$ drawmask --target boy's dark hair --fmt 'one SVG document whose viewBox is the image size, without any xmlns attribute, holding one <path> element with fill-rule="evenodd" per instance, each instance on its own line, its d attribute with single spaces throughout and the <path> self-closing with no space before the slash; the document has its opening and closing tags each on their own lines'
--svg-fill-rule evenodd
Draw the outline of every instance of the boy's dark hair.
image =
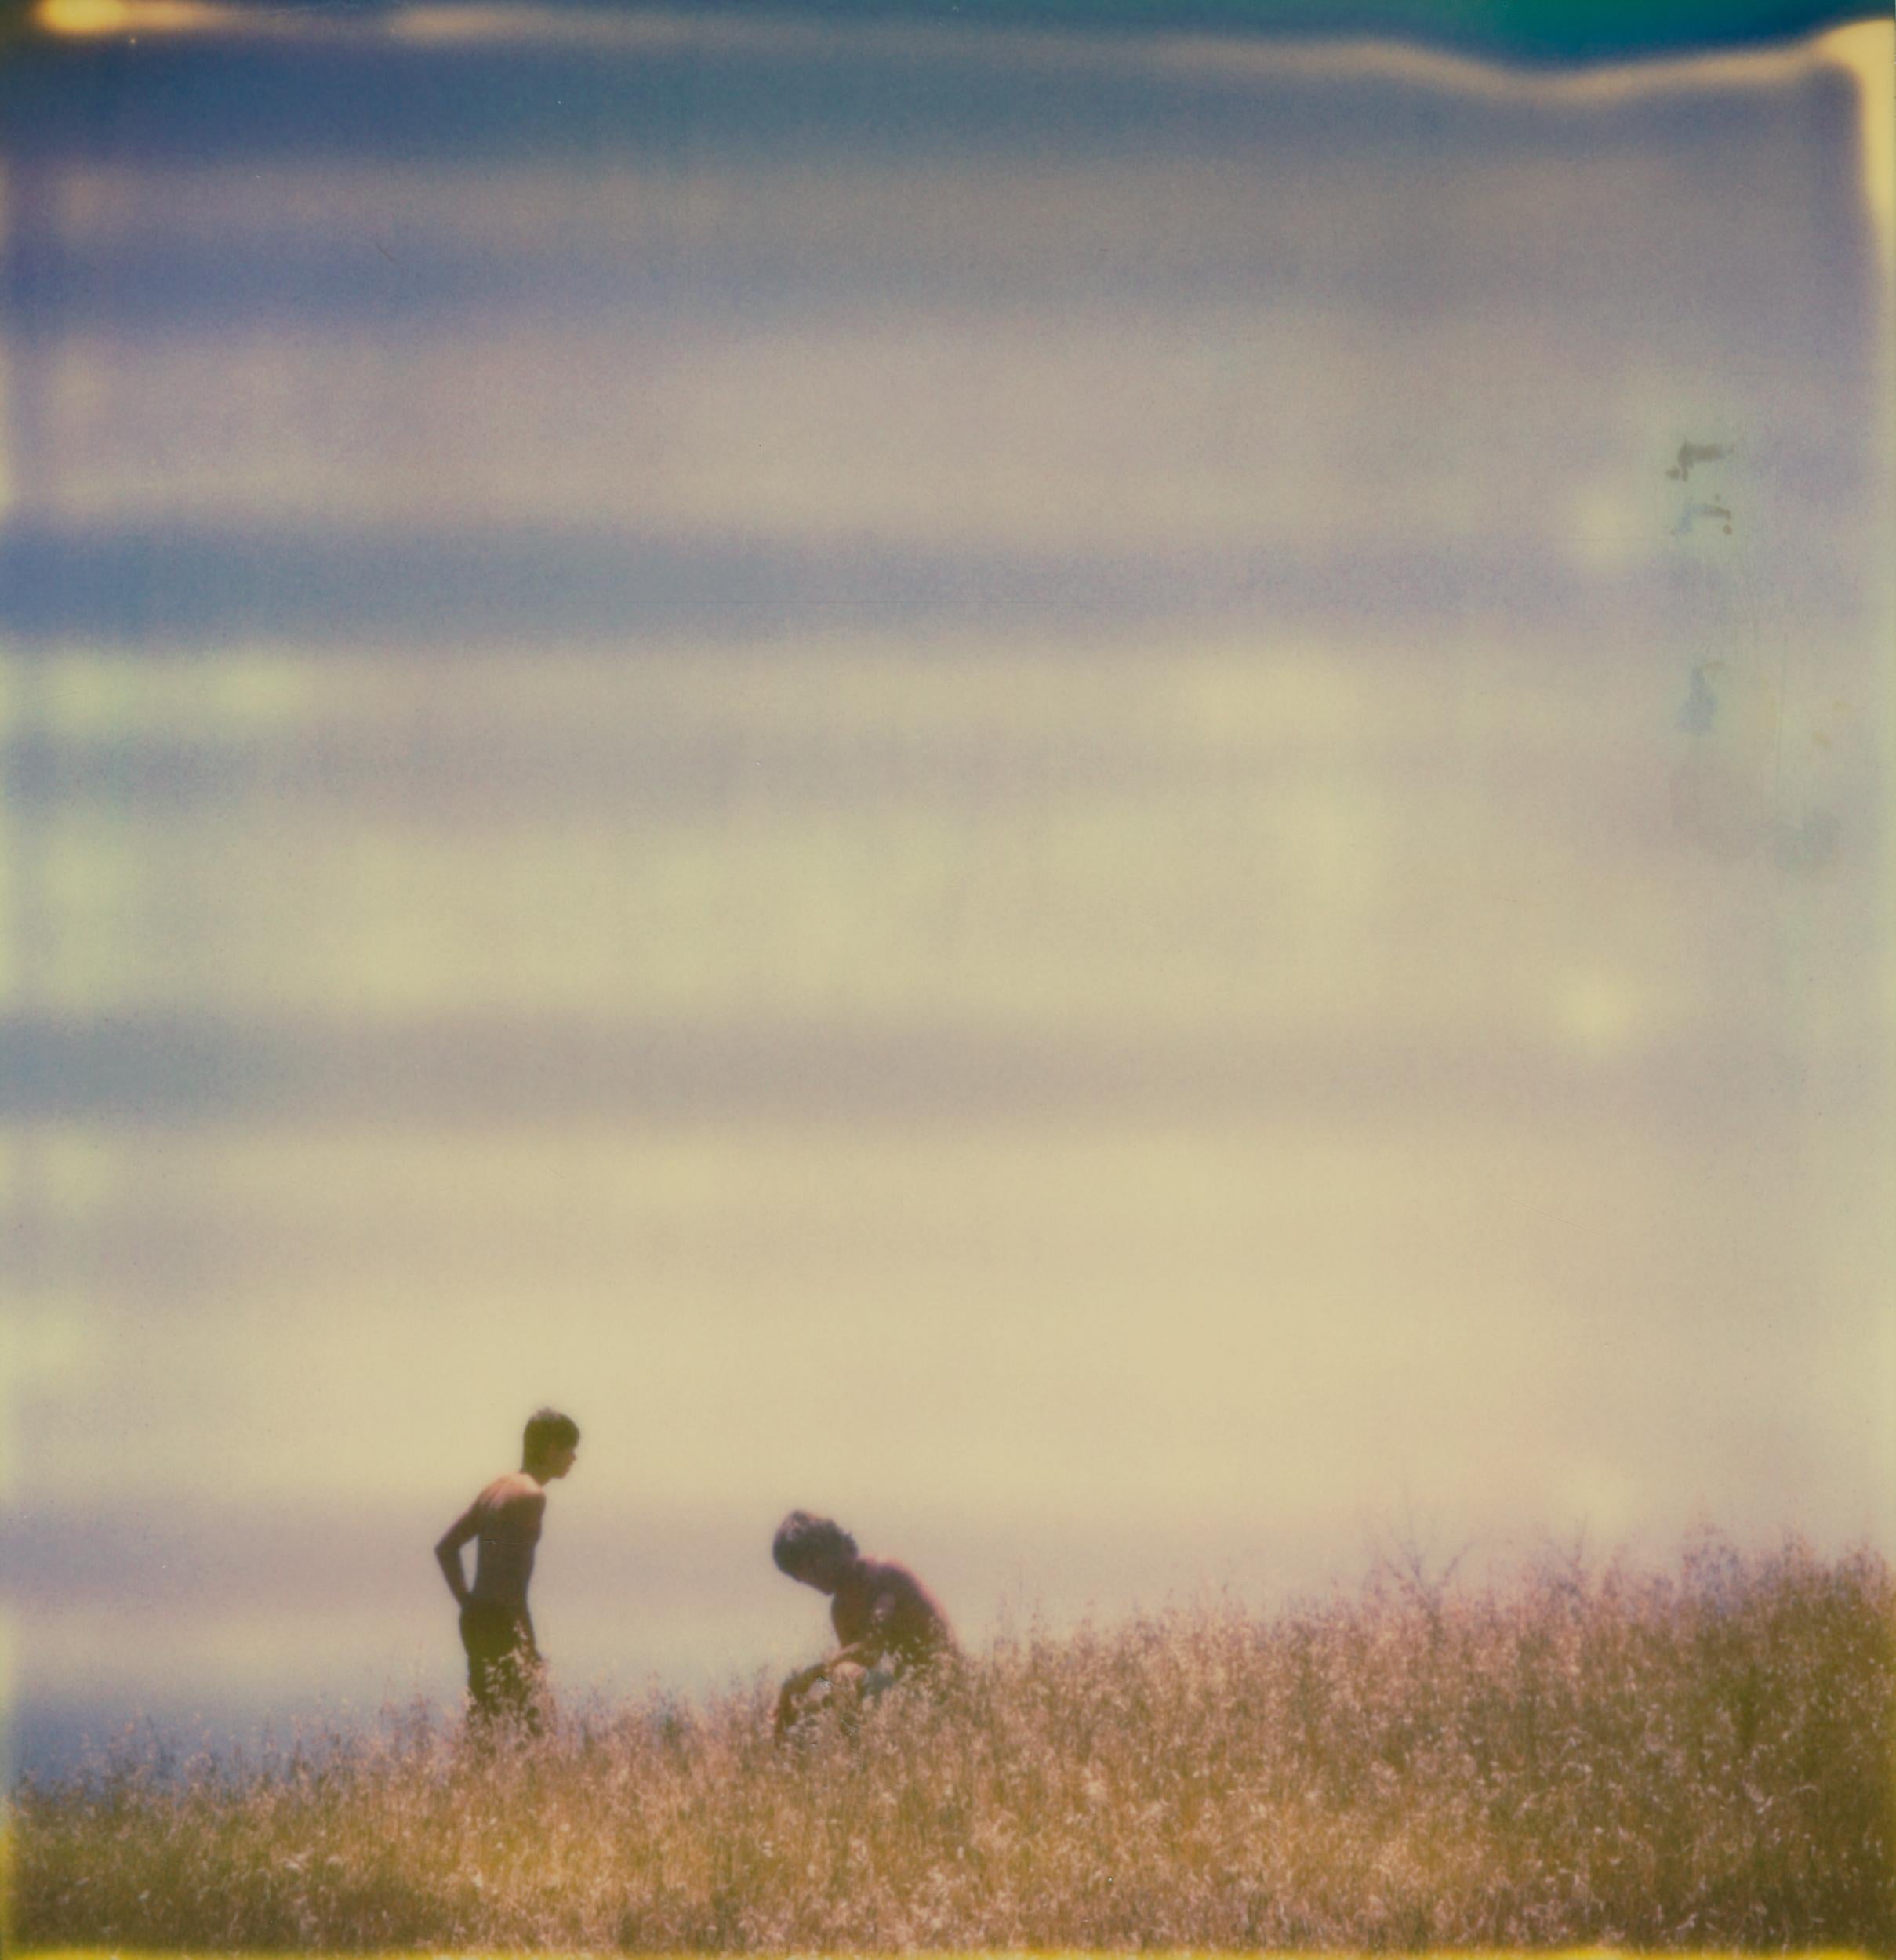
<svg viewBox="0 0 1896 1960">
<path fill-rule="evenodd" d="M 528 1420 L 523 1435 L 523 1455 L 529 1461 L 543 1460 L 556 1450 L 577 1447 L 581 1433 L 576 1424 L 568 1416 L 549 1406 L 543 1406 Z"/>
<path fill-rule="evenodd" d="M 858 1553 L 855 1539 L 833 1520 L 798 1509 L 788 1515 L 778 1527 L 772 1544 L 772 1558 L 779 1570 L 794 1577 L 805 1568 L 810 1560 L 830 1553 L 852 1558 Z"/>
</svg>

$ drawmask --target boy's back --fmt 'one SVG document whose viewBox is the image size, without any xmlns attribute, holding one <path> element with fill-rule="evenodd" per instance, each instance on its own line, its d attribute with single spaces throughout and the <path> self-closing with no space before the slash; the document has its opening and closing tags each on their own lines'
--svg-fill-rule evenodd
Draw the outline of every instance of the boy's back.
<svg viewBox="0 0 1896 1960">
<path fill-rule="evenodd" d="M 470 1600 L 525 1613 L 537 1544 L 541 1534 L 547 1503 L 545 1488 L 523 1471 L 498 1477 L 480 1493 L 466 1515 L 475 1523 L 476 1569 L 469 1593 Z"/>
</svg>

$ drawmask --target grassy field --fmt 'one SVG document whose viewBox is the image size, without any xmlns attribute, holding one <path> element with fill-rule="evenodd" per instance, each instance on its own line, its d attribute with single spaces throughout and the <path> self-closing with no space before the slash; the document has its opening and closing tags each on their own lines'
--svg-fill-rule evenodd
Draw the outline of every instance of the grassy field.
<svg viewBox="0 0 1896 1960">
<path fill-rule="evenodd" d="M 1495 1588 L 1456 1588 L 1385 1570 L 1357 1592 L 1264 1617 L 1236 1607 L 1178 1611 L 1070 1635 L 1004 1639 L 928 1694 L 895 1690 L 848 1733 L 829 1722 L 797 1747 L 772 1747 L 767 1682 L 698 1704 L 667 1699 L 565 1710 L 546 1737 L 479 1747 L 441 1709 L 391 1711 L 372 1735 L 303 1737 L 262 1756 L 172 1764 L 153 1744 L 14 1795 L 12 1934 L 35 1948 L 796 1951 L 1663 1947 L 1896 1951 L 1891 1716 L 1896 1679 L 1896 1584 L 1873 1555 L 1824 1560 L 1796 1544 L 1751 1556 L 1708 1539 L 1662 1574 L 1553 1561 Z"/>
</svg>

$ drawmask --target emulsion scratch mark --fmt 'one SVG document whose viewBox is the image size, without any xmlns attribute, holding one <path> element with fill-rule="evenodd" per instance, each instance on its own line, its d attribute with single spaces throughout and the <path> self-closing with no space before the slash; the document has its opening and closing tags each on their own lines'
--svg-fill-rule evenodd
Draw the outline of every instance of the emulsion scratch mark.
<svg viewBox="0 0 1896 1960">
<path fill-rule="evenodd" d="M 1721 495 L 1700 485 L 1680 496 L 1671 536 L 1695 540 L 1681 555 L 1681 564 L 1691 567 L 1698 655 L 1687 667 L 1686 696 L 1674 713 L 1673 728 L 1686 739 L 1671 782 L 1674 822 L 1698 848 L 1731 863 L 1765 856 L 1784 871 L 1808 877 L 1822 874 L 1839 858 L 1843 846 L 1843 823 L 1806 772 L 1786 758 L 1786 729 L 1792 714 L 1792 636 L 1768 622 L 1749 552 L 1704 536 L 1714 524 L 1729 538 L 1734 531 L 1734 510 Z M 1666 477 L 1684 485 L 1694 470 L 1734 459 L 1736 445 L 1683 440 Z M 1813 730 L 1807 752 L 1814 755 L 1830 746 L 1824 729 Z"/>
<path fill-rule="evenodd" d="M 1723 461 L 1732 454 L 1731 444 L 1725 442 L 1694 442 L 1688 438 L 1681 440 L 1673 464 L 1664 472 L 1668 480 L 1684 483 L 1689 483 L 1694 467 Z M 1720 522 L 1726 535 L 1732 533 L 1733 514 L 1730 508 L 1715 498 L 1711 501 L 1691 502 L 1684 505 L 1673 535 L 1690 535 L 1698 519 L 1705 518 Z"/>
<path fill-rule="evenodd" d="M 1676 717 L 1676 725 L 1683 731 L 1696 735 L 1709 733 L 1715 724 L 1720 702 L 1712 684 L 1712 677 L 1723 674 L 1727 664 L 1720 659 L 1699 662 L 1692 669 L 1687 698 Z"/>
<path fill-rule="evenodd" d="M 1686 505 L 1673 530 L 1675 535 L 1690 535 L 1695 522 L 1700 517 L 1721 521 L 1724 535 L 1731 535 L 1733 514 L 1730 509 L 1718 503 L 1695 503 Z"/>
<path fill-rule="evenodd" d="M 1673 466 L 1665 472 L 1669 481 L 1689 481 L 1691 468 L 1695 465 L 1722 459 L 1730 454 L 1729 445 L 1722 444 L 1694 444 L 1688 441 L 1682 441 Z"/>
<path fill-rule="evenodd" d="M 1671 537 L 1695 541 L 1687 554 L 1698 591 L 1700 652 L 1688 669 L 1687 695 L 1674 715 L 1674 727 L 1687 741 L 1672 782 L 1675 822 L 1701 848 L 1728 862 L 1749 857 L 1767 846 L 1774 822 L 1775 775 L 1772 765 L 1782 696 L 1763 684 L 1758 666 L 1761 635 L 1743 556 L 1721 543 L 1698 543 L 1710 525 L 1731 537 L 1734 522 L 1732 507 L 1718 495 L 1696 487 L 1680 498 Z M 1682 439 L 1666 478 L 1685 485 L 1695 469 L 1723 463 L 1732 455 L 1730 442 Z"/>
</svg>

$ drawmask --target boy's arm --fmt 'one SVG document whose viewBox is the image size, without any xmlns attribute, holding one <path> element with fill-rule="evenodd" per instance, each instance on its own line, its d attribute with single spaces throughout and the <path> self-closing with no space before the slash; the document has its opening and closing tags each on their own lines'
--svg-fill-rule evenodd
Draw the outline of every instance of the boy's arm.
<svg viewBox="0 0 1896 1960">
<path fill-rule="evenodd" d="M 893 1593 L 884 1592 L 871 1603 L 869 1627 L 855 1639 L 829 1656 L 826 1666 L 848 1661 L 872 1668 L 888 1649 L 892 1621 L 899 1605 Z"/>
<path fill-rule="evenodd" d="M 470 1593 L 464 1573 L 460 1548 L 478 1534 L 476 1507 L 471 1506 L 449 1528 L 434 1547 L 435 1556 L 457 1604 L 464 1607 L 470 1602 Z"/>
</svg>

